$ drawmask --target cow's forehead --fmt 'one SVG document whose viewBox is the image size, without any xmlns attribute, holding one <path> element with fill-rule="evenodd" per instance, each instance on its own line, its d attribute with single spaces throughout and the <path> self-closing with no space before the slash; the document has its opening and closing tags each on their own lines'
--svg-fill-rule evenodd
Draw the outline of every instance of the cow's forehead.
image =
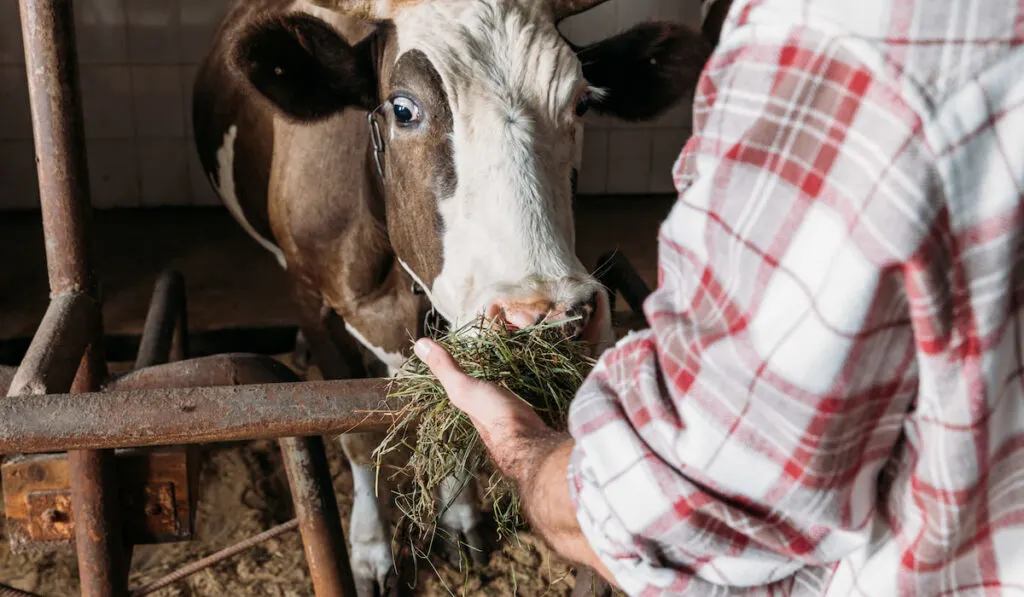
<svg viewBox="0 0 1024 597">
<path fill-rule="evenodd" d="M 547 108 L 552 115 L 559 113 L 570 103 L 584 81 L 580 63 L 571 48 L 559 34 L 551 15 L 541 2 L 533 0 L 432 0 L 403 10 L 395 19 L 399 55 L 414 50 L 423 52 L 441 77 L 454 111 L 485 96 L 525 102 Z"/>
</svg>

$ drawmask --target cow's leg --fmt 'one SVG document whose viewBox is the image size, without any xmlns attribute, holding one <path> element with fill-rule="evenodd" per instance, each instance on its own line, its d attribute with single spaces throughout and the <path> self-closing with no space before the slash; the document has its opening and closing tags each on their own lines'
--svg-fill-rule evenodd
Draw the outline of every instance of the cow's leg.
<svg viewBox="0 0 1024 597">
<path fill-rule="evenodd" d="M 349 533 L 351 548 L 350 559 L 359 597 L 372 597 L 376 594 L 384 594 L 393 587 L 397 578 L 389 531 L 389 498 L 391 493 L 386 479 L 377 477 L 372 454 L 385 436 L 377 433 L 352 433 L 343 435 L 340 439 L 345 453 L 351 465 L 353 481 L 353 505 Z"/>
<path fill-rule="evenodd" d="M 397 573 L 391 548 L 388 519 L 387 499 L 391 493 L 383 479 L 377 484 L 377 477 L 373 463 L 373 452 L 383 439 L 384 435 L 373 433 L 354 433 L 338 436 L 350 465 L 353 479 L 353 506 L 349 528 L 350 560 L 358 597 L 371 597 L 388 594 L 397 588 Z M 330 341 L 323 347 L 324 337 L 333 338 L 335 334 L 328 333 L 328 329 L 336 330 L 337 326 L 332 325 L 317 329 L 307 329 L 305 333 L 313 354 L 326 379 L 338 379 L 352 375 L 357 368 L 351 361 L 343 366 L 333 360 L 338 358 L 337 341 Z M 365 376 L 367 372 L 361 369 L 358 376 Z M 326 359 L 320 356 L 326 353 Z"/>
<path fill-rule="evenodd" d="M 443 528 L 446 540 L 447 556 L 452 565 L 461 566 L 464 545 L 473 564 L 485 565 L 489 555 L 483 532 L 483 520 L 479 508 L 475 480 L 465 475 L 447 477 L 442 483 L 438 492 L 440 517 L 439 524 Z"/>
<path fill-rule="evenodd" d="M 338 437 L 352 469 L 354 489 L 353 506 L 349 530 L 350 561 L 358 597 L 372 597 L 386 594 L 386 588 L 397 589 L 397 576 L 389 539 L 386 501 L 377 496 L 372 453 L 383 437 L 375 434 L 346 434 Z M 310 291 L 301 282 L 292 287 L 303 318 L 302 335 L 324 379 L 344 379 L 365 377 L 369 374 L 377 375 L 378 371 L 368 371 L 356 342 L 344 329 L 344 324 L 334 311 L 324 306 L 318 294 Z M 379 496 L 389 496 L 390 492 L 384 488 L 383 481 Z"/>
</svg>

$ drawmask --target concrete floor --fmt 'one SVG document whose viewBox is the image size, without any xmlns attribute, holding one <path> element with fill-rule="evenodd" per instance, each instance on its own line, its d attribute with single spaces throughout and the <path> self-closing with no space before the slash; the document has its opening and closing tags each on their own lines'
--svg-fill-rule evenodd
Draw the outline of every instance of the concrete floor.
<svg viewBox="0 0 1024 597">
<path fill-rule="evenodd" d="M 131 360 L 137 335 L 141 332 L 154 281 L 163 268 L 180 270 L 186 281 L 193 354 L 235 350 L 276 353 L 286 349 L 293 338 L 294 313 L 283 284 L 285 277 L 273 257 L 245 234 L 223 208 L 186 208 L 96 212 L 93 225 L 97 267 L 103 285 L 105 330 L 110 337 L 107 351 L 111 360 Z M 48 286 L 39 212 L 0 213 L 0 311 L 0 364 L 17 364 L 47 305 Z M 617 249 L 628 257 L 651 287 L 657 280 L 656 234 L 658 226 L 672 205 L 674 197 L 597 197 L 580 199 L 577 219 L 579 255 L 591 267 L 602 253 Z"/>
</svg>

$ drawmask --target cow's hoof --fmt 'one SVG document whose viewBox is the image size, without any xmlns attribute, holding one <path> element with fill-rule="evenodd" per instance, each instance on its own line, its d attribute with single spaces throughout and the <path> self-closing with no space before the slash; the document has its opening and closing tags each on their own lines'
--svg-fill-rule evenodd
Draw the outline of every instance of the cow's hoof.
<svg viewBox="0 0 1024 597">
<path fill-rule="evenodd" d="M 397 595 L 398 579 L 390 548 L 385 542 L 353 543 L 351 558 L 352 572 L 358 597 L 380 597 Z"/>
<path fill-rule="evenodd" d="M 475 485 L 461 483 L 457 477 L 449 477 L 442 482 L 440 489 L 441 504 L 445 505 L 439 519 L 440 546 L 445 557 L 453 566 L 462 567 L 464 560 L 476 565 L 484 565 L 489 559 L 491 546 L 496 542 L 488 539 L 482 514 L 477 504 Z"/>
<path fill-rule="evenodd" d="M 390 574 L 383 584 L 377 580 L 359 577 L 355 577 L 356 597 L 398 597 L 396 574 Z"/>
</svg>

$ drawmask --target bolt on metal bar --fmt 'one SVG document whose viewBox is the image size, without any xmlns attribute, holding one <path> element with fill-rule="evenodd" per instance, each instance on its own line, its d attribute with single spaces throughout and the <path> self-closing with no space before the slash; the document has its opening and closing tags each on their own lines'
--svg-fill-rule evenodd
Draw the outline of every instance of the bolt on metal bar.
<svg viewBox="0 0 1024 597">
<path fill-rule="evenodd" d="M 72 6 L 71 0 L 19 0 L 20 8 L 48 270 L 52 297 L 67 292 L 80 292 L 98 300 L 98 284 L 93 272 L 89 241 L 90 200 Z M 112 454 L 108 452 L 70 452 L 69 457 L 72 497 L 76 514 L 76 539 L 82 597 L 120 597 L 127 594 L 127 555 L 121 543 L 120 521 L 114 498 L 117 494 L 112 472 Z M 95 391 L 106 376 L 106 365 L 102 349 L 102 320 L 97 316 L 92 337 L 72 386 L 72 392 Z"/>
</svg>

